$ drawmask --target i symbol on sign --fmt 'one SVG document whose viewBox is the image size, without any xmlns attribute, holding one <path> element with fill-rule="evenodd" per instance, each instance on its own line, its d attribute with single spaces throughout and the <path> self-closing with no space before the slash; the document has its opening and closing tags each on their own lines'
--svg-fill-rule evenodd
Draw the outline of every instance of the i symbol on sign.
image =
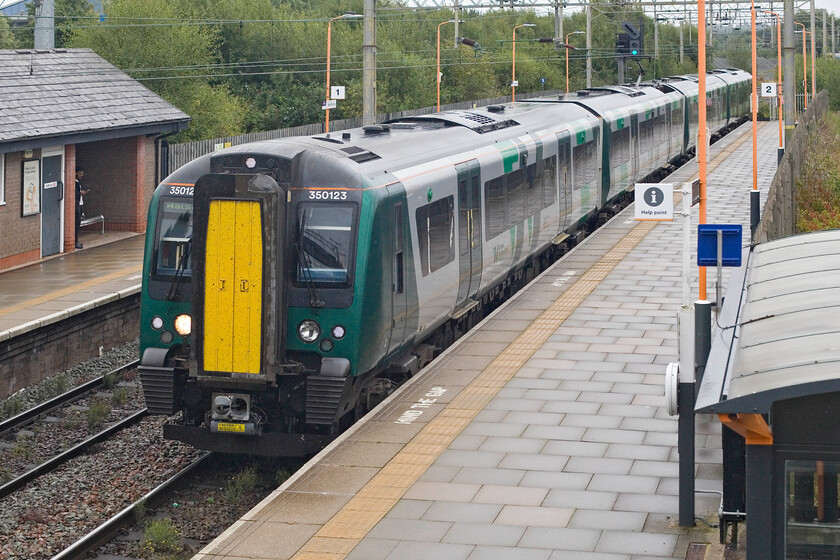
<svg viewBox="0 0 840 560">
<path fill-rule="evenodd" d="M 654 207 L 659 206 L 663 202 L 664 198 L 664 194 L 661 189 L 656 187 L 652 187 L 644 191 L 644 199 L 648 206 Z"/>
</svg>

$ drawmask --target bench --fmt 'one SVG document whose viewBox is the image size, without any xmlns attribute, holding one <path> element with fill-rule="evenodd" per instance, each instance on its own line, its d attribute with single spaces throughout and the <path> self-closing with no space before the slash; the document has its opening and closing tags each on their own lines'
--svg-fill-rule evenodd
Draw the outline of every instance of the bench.
<svg viewBox="0 0 840 560">
<path fill-rule="evenodd" d="M 96 216 L 86 217 L 80 220 L 80 227 L 90 226 L 97 223 L 101 224 L 101 234 L 104 235 L 104 215 L 98 215 Z"/>
</svg>

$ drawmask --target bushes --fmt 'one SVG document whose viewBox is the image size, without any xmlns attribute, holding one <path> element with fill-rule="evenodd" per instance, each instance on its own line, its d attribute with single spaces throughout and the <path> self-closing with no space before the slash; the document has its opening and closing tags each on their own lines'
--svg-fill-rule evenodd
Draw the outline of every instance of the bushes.
<svg viewBox="0 0 840 560">
<path fill-rule="evenodd" d="M 840 151 L 840 113 L 830 111 L 808 139 L 808 154 L 803 163 L 801 176 L 797 179 L 796 200 L 797 209 L 796 228 L 798 232 L 840 228 L 840 162 L 836 156 Z"/>
</svg>

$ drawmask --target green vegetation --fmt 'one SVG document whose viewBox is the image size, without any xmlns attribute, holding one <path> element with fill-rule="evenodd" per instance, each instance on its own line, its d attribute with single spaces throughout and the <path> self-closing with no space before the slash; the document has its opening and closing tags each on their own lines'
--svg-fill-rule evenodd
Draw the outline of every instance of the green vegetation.
<svg viewBox="0 0 840 560">
<path fill-rule="evenodd" d="M 826 116 L 812 132 L 808 140 L 808 155 L 803 164 L 802 173 L 797 181 L 796 194 L 796 204 L 797 208 L 796 225 L 797 232 L 831 229 L 840 227 L 840 160 L 836 157 L 840 150 L 840 113 L 829 111 Z"/>
<path fill-rule="evenodd" d="M 25 407 L 25 402 L 18 396 L 11 396 L 0 403 L 0 421 L 16 415 L 23 411 Z"/>
<path fill-rule="evenodd" d="M 320 105 L 325 98 L 327 21 L 349 10 L 362 14 L 363 0 L 186 0 L 174 3 L 163 0 L 105 0 L 102 14 L 93 13 L 86 0 L 56 0 L 57 46 L 90 48 L 193 117 L 188 129 L 171 139 L 175 142 L 224 136 L 322 122 L 326 116 Z M 454 24 L 441 26 L 441 103 L 446 103 L 510 95 L 512 27 L 529 21 L 537 27 L 518 29 L 516 53 L 518 92 L 565 89 L 565 50 L 535 39 L 554 36 L 554 14 L 507 9 L 477 10 L 463 9 L 459 34 L 480 43 L 480 51 L 454 42 Z M 377 112 L 391 112 L 435 105 L 436 35 L 438 24 L 455 16 L 451 9 L 427 10 L 400 9 L 397 0 L 379 0 L 377 16 Z M 615 41 L 623 20 L 644 26 L 644 53 L 654 54 L 654 20 L 630 4 L 593 0 L 591 61 L 593 86 L 616 83 Z M 363 21 L 355 19 L 332 21 L 331 58 L 331 84 L 346 86 L 347 98 L 331 111 L 331 120 L 362 115 L 362 61 Z M 659 24 L 659 59 L 627 62 L 626 78 L 633 81 L 642 69 L 644 79 L 696 71 L 697 29 L 684 24 L 685 61 L 679 62 L 680 29 L 675 20 Z M 722 58 L 728 65 L 750 68 L 749 30 L 732 25 L 725 31 L 715 31 L 711 57 Z M 571 89 L 586 87 L 585 34 L 569 36 L 569 42 L 580 50 L 569 50 L 569 72 Z M 563 22 L 563 41 L 568 33 L 586 30 L 585 13 L 569 10 Z M 32 46 L 32 28 L 16 31 L 15 46 Z M 775 58 L 775 44 L 770 43 L 769 27 L 758 55 Z M 0 46 L 9 39 L 0 33 Z"/>
<path fill-rule="evenodd" d="M 165 519 L 153 520 L 146 525 L 141 554 L 145 558 L 159 558 L 161 554 L 169 554 L 181 552 L 182 548 L 180 540 L 181 538 L 181 533 L 170 519 L 166 518 Z"/>
<path fill-rule="evenodd" d="M 257 484 L 257 475 L 254 468 L 248 467 L 229 481 L 225 490 L 225 498 L 229 504 L 236 504 L 255 489 Z"/>
<path fill-rule="evenodd" d="M 85 421 L 89 431 L 93 431 L 101 426 L 112 410 L 110 403 L 103 399 L 93 399 L 90 403 L 87 411 L 85 415 Z"/>
<path fill-rule="evenodd" d="M 32 398 L 37 402 L 44 402 L 52 398 L 62 394 L 70 389 L 73 385 L 72 379 L 66 374 L 63 373 L 46 379 L 34 386 L 31 392 Z"/>
<path fill-rule="evenodd" d="M 35 448 L 35 438 L 32 436 L 27 434 L 19 433 L 16 438 L 14 446 L 12 450 L 13 454 L 23 459 L 28 461 L 34 456 Z"/>
<path fill-rule="evenodd" d="M 287 468 L 280 468 L 276 471 L 275 478 L 275 482 L 278 486 L 283 484 L 293 473 L 293 471 Z"/>
<path fill-rule="evenodd" d="M 127 402 L 129 395 L 129 390 L 124 387 L 120 387 L 115 389 L 112 395 L 112 402 L 113 406 L 119 406 L 123 405 Z"/>
</svg>

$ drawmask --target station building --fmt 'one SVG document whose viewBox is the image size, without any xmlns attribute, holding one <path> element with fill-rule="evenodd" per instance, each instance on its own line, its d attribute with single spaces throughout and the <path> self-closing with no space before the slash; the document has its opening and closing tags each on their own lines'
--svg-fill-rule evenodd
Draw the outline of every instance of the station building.
<svg viewBox="0 0 840 560">
<path fill-rule="evenodd" d="M 840 320 L 840 288 L 836 279 L 840 264 L 840 229 L 795 235 L 762 243 L 744 250 L 743 266 L 733 271 L 694 411 L 715 414 L 726 427 L 723 433 L 723 490 L 722 519 L 729 515 L 745 518 L 747 527 L 746 560 L 833 559 L 840 557 L 840 376 Z"/>
<path fill-rule="evenodd" d="M 112 231 L 144 232 L 148 203 L 158 180 L 160 140 L 185 128 L 190 117 L 89 49 L 50 49 L 46 50 L 0 50 L 0 217 L 0 270 L 30 263 L 49 256 L 75 250 L 75 169 L 84 168 L 83 188 L 90 191 L 83 199 L 86 217 L 101 217 L 102 223 L 91 224 Z"/>
</svg>

